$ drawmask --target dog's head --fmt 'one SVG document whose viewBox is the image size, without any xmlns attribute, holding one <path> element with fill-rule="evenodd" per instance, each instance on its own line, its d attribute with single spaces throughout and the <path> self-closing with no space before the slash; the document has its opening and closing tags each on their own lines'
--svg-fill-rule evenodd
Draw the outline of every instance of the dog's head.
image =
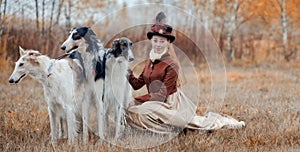
<svg viewBox="0 0 300 152">
<path fill-rule="evenodd" d="M 124 37 L 122 37 L 122 38 L 114 40 L 112 46 L 112 48 L 111 55 L 112 53 L 115 58 L 123 57 L 128 61 L 130 62 L 134 60 L 134 56 L 132 50 L 132 43 L 128 38 Z"/>
<path fill-rule="evenodd" d="M 42 55 L 41 54 L 39 51 L 31 50 L 24 50 L 23 48 L 19 47 L 20 58 L 18 60 L 15 64 L 15 66 L 14 70 L 9 79 L 9 83 L 17 83 L 19 82 L 25 77 L 29 74 L 34 72 L 37 67 L 41 65 L 40 64 L 38 60 L 38 57 Z"/>
<path fill-rule="evenodd" d="M 67 52 L 65 53 L 71 53 L 77 49 L 79 47 L 85 45 L 88 41 L 92 41 L 91 39 L 96 37 L 96 34 L 92 31 L 90 27 L 84 26 L 79 26 L 81 27 L 76 27 L 72 29 L 69 33 L 69 35 L 67 39 L 65 40 L 61 46 L 61 49 L 65 51 Z M 90 45 L 94 44 L 95 43 L 91 43 Z M 82 53 L 81 51 L 80 53 Z"/>
</svg>

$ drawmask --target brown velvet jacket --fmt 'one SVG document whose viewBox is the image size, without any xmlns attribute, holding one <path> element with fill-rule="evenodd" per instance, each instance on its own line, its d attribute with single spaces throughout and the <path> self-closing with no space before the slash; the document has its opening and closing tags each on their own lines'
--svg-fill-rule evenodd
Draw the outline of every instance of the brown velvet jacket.
<svg viewBox="0 0 300 152">
<path fill-rule="evenodd" d="M 132 71 L 129 72 L 129 82 L 135 91 L 146 85 L 148 92 L 149 93 L 135 98 L 135 101 L 141 102 L 152 101 L 163 101 L 163 102 L 167 101 L 168 97 L 168 96 L 177 91 L 177 87 L 178 71 L 179 67 L 177 63 L 173 60 L 171 58 L 169 54 L 164 54 L 160 60 L 156 60 L 153 62 L 149 59 L 146 64 L 143 70 L 143 71 L 137 79 L 134 75 Z"/>
</svg>

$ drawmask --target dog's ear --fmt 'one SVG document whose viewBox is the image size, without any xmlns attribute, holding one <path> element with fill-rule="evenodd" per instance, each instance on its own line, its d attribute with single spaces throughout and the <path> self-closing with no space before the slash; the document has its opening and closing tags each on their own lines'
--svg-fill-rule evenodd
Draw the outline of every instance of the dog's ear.
<svg viewBox="0 0 300 152">
<path fill-rule="evenodd" d="M 115 39 L 112 44 L 112 48 L 114 49 L 117 49 L 118 48 L 120 44 L 119 43 L 119 39 Z"/>
<path fill-rule="evenodd" d="M 19 47 L 19 52 L 20 56 L 23 56 L 25 54 L 25 50 L 20 46 Z"/>
<path fill-rule="evenodd" d="M 77 29 L 78 32 L 81 37 L 84 37 L 87 32 L 89 28 L 90 27 L 85 26 L 83 27 L 81 27 Z"/>
</svg>

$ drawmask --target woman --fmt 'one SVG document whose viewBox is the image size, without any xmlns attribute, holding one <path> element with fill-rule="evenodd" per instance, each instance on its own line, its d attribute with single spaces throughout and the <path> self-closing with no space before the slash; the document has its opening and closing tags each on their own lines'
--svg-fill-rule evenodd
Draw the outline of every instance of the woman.
<svg viewBox="0 0 300 152">
<path fill-rule="evenodd" d="M 127 110 L 127 121 L 130 125 L 140 129 L 146 129 L 154 132 L 163 133 L 170 133 L 176 129 L 184 129 L 184 128 L 200 130 L 206 130 L 219 129 L 224 127 L 233 128 L 244 126 L 244 122 L 240 122 L 230 117 L 213 113 L 209 113 L 205 117 L 195 115 L 196 107 L 191 100 L 186 97 L 180 90 L 179 85 L 179 77 L 180 65 L 172 47 L 172 42 L 174 42 L 175 37 L 172 33 L 172 27 L 164 23 L 166 17 L 162 11 L 156 16 L 156 23 L 152 25 L 151 30 L 147 34 L 148 39 L 151 40 L 152 48 L 149 55 L 149 59 L 146 64 L 142 72 L 137 79 L 129 69 L 129 75 L 128 80 L 135 91 L 146 85 L 148 94 L 136 97 L 134 102 L 129 103 Z"/>
</svg>

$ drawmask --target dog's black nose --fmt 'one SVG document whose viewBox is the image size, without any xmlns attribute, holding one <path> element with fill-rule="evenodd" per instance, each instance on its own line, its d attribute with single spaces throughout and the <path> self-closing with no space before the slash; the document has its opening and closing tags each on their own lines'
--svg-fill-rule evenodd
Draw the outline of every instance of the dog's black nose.
<svg viewBox="0 0 300 152">
<path fill-rule="evenodd" d="M 14 83 L 14 80 L 13 79 L 9 79 L 9 83 Z"/>
<path fill-rule="evenodd" d="M 61 46 L 61 49 L 64 50 L 66 49 L 66 46 Z"/>
<path fill-rule="evenodd" d="M 129 62 L 135 61 L 134 60 L 134 58 L 129 58 Z"/>
</svg>

